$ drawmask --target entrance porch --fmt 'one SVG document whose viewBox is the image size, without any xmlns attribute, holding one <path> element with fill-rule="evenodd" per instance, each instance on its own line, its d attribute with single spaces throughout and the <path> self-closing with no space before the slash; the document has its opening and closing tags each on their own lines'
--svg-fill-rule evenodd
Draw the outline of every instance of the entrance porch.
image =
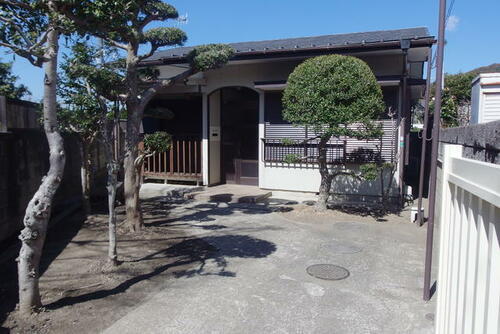
<svg viewBox="0 0 500 334">
<path fill-rule="evenodd" d="M 259 185 L 259 166 L 258 162 L 259 150 L 259 94 L 254 90 L 244 87 L 229 87 L 216 90 L 208 96 L 209 131 L 208 146 L 209 176 L 208 185 L 223 184 Z"/>
<path fill-rule="evenodd" d="M 143 123 L 144 134 L 163 130 L 172 136 L 172 147 L 166 152 L 155 154 L 145 160 L 143 171 L 144 179 L 159 179 L 165 182 L 176 181 L 193 182 L 210 186 L 228 184 L 259 186 L 259 94 L 254 90 L 244 87 L 224 87 L 203 96 L 199 93 L 159 95 L 147 108 Z"/>
<path fill-rule="evenodd" d="M 143 179 L 154 179 L 167 181 L 187 181 L 201 184 L 203 179 L 202 173 L 202 99 L 200 94 L 184 94 L 180 95 L 161 96 L 152 101 L 145 113 L 143 124 L 144 133 L 146 134 L 164 130 L 172 136 L 172 145 L 168 151 L 146 158 L 143 168 Z"/>
</svg>

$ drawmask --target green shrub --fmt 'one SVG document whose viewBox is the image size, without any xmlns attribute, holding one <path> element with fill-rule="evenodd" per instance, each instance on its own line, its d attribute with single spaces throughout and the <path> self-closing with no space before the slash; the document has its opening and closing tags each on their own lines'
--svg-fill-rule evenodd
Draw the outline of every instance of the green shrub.
<svg viewBox="0 0 500 334">
<path fill-rule="evenodd" d="M 295 144 L 295 142 L 289 138 L 284 138 L 282 139 L 281 140 L 281 144 L 285 146 L 290 146 L 294 144 Z"/>
<path fill-rule="evenodd" d="M 385 110 L 381 88 L 369 66 L 363 61 L 355 57 L 338 55 L 328 55 L 309 59 L 297 66 L 288 79 L 288 84 L 283 95 L 283 115 L 286 120 L 294 124 L 312 126 L 317 132 L 326 131 L 333 135 L 364 136 L 376 127 L 370 122 Z M 362 131 L 346 130 L 346 126 L 354 123 L 362 123 L 370 126 Z"/>
<path fill-rule="evenodd" d="M 292 164 L 301 162 L 301 159 L 299 155 L 295 154 L 287 154 L 284 158 L 283 160 L 285 163 Z"/>
<path fill-rule="evenodd" d="M 150 153 L 159 153 L 164 152 L 170 149 L 172 140 L 171 135 L 166 132 L 160 131 L 150 134 L 146 134 L 143 141 L 144 147 L 145 152 Z"/>
</svg>

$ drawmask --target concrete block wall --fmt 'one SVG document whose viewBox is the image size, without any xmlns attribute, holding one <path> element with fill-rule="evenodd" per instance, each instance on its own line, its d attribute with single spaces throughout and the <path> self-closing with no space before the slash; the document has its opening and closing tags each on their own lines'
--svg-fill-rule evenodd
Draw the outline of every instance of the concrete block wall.
<svg viewBox="0 0 500 334">
<path fill-rule="evenodd" d="M 22 221 L 27 204 L 40 185 L 42 177 L 46 174 L 49 167 L 48 158 L 48 145 L 44 133 L 39 130 L 11 130 L 9 134 L 0 134 L 0 242 L 16 234 L 22 227 Z M 81 202 L 80 159 L 76 139 L 71 136 L 65 136 L 65 146 L 67 158 L 63 179 L 54 200 L 54 206 L 52 214 L 55 215 L 69 205 Z"/>
</svg>

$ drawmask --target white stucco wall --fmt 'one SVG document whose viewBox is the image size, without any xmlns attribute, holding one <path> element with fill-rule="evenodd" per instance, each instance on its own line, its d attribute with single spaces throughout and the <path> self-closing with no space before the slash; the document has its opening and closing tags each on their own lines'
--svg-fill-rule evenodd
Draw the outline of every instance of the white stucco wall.
<svg viewBox="0 0 500 334">
<path fill-rule="evenodd" d="M 217 184 L 221 182 L 221 173 L 220 169 L 221 163 L 220 161 L 221 157 L 221 127 L 220 120 L 221 122 L 220 111 L 220 91 L 216 91 L 208 96 L 209 110 L 208 138 L 209 154 L 205 154 L 205 156 L 209 156 L 208 162 L 209 168 L 209 184 Z"/>
<path fill-rule="evenodd" d="M 291 165 L 280 163 L 278 164 L 266 164 L 267 166 L 263 168 L 260 174 L 259 184 L 260 188 L 269 189 L 309 192 L 318 192 L 320 184 L 321 177 L 318 169 L 306 164 L 293 164 Z M 377 196 L 380 194 L 381 186 L 379 179 L 372 181 L 361 181 L 351 177 L 345 176 L 338 176 L 335 180 L 331 193 L 340 193 L 349 195 L 372 196 Z M 393 178 L 392 189 L 392 194 L 397 194 L 397 175 L 395 174 Z M 359 165 L 347 165 L 346 170 L 359 172 Z M 385 175 L 385 185 L 388 186 L 390 174 L 387 172 Z"/>
</svg>

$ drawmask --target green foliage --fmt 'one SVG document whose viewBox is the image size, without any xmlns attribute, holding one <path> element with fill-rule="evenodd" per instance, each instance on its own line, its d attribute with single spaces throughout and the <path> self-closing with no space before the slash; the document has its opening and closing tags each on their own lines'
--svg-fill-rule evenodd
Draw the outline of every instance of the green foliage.
<svg viewBox="0 0 500 334">
<path fill-rule="evenodd" d="M 174 7 L 160 0 L 116 0 L 112 1 L 106 0 L 84 0 L 82 1 L 65 1 L 65 5 L 59 8 L 60 12 L 78 21 L 78 28 L 81 34 L 88 34 L 118 43 L 130 43 L 137 46 L 141 44 L 150 43 L 153 51 L 160 47 L 180 45 L 186 40 L 186 36 L 180 29 L 171 27 L 158 27 L 147 29 L 145 28 L 152 22 L 165 21 L 178 18 L 178 12 Z"/>
<path fill-rule="evenodd" d="M 445 74 L 444 86 L 442 93 L 442 99 L 441 116 L 443 127 L 451 127 L 463 125 L 468 122 L 468 115 L 464 115 L 463 112 L 464 108 L 468 110 L 470 108 L 471 100 L 472 80 L 480 73 L 486 72 L 491 68 L 495 68 L 495 63 L 489 67 L 480 68 L 466 73 L 450 74 Z M 434 99 L 431 103 L 430 107 L 433 112 L 434 109 Z M 435 83 L 432 88 L 433 98 L 435 91 Z"/>
<path fill-rule="evenodd" d="M 159 131 L 151 134 L 146 134 L 143 139 L 144 147 L 145 154 L 160 153 L 164 152 L 170 149 L 172 140 L 171 135 L 166 132 Z"/>
<path fill-rule="evenodd" d="M 445 75 L 445 91 L 447 91 L 449 95 L 455 99 L 458 104 L 469 103 L 471 99 L 471 95 L 472 81 L 476 75 L 476 73 L 472 73 L 461 73 L 453 75 Z"/>
<path fill-rule="evenodd" d="M 57 114 L 58 124 L 61 131 L 71 133 L 79 134 L 82 138 L 90 140 L 97 136 L 102 126 L 101 117 L 102 110 L 99 105 L 93 98 L 83 93 L 79 94 L 75 94 L 72 99 L 71 104 L 62 106 L 58 109 Z"/>
<path fill-rule="evenodd" d="M 147 0 L 143 1 L 127 0 L 88 0 L 76 1 L 70 0 L 65 2 L 65 6 L 61 6 L 59 10 L 75 20 L 79 21 L 79 26 L 81 33 L 85 34 L 89 33 L 96 36 L 109 38 L 124 41 L 132 38 L 141 39 L 139 35 L 138 28 L 148 23 L 149 17 L 154 17 L 158 20 L 162 21 L 172 18 L 177 18 L 178 14 L 174 7 L 159 0 Z"/>
<path fill-rule="evenodd" d="M 64 15 L 72 18 L 77 24 L 80 34 L 103 38 L 110 45 L 120 50 L 120 54 L 125 58 L 114 62 L 122 67 L 121 77 L 126 77 L 126 80 L 115 80 L 123 85 L 126 91 L 123 95 L 127 106 L 139 106 L 133 111 L 141 114 L 145 107 L 160 87 L 170 84 L 174 81 L 164 80 L 158 80 L 158 71 L 141 65 L 159 49 L 165 47 L 182 45 L 187 39 L 186 34 L 178 28 L 161 26 L 165 21 L 178 18 L 178 12 L 174 7 L 159 0 L 143 0 L 139 1 L 127 0 L 91 0 L 75 1 L 65 1 L 64 6 L 58 7 L 58 11 Z M 186 76 L 190 71 L 203 71 L 219 67 L 226 63 L 233 54 L 233 50 L 228 46 L 217 44 L 196 47 L 189 55 L 190 62 L 193 67 L 185 72 Z M 91 73 L 93 69 L 85 68 L 86 72 Z M 106 81 L 98 78 L 95 83 Z M 102 70 L 95 74 L 103 75 Z M 155 27 L 147 29 L 150 24 Z M 141 54 L 143 50 L 147 51 Z"/>
<path fill-rule="evenodd" d="M 184 31 L 177 28 L 171 27 L 159 27 L 150 29 L 143 34 L 142 42 L 149 42 L 153 45 L 159 45 L 157 46 L 168 45 L 181 45 L 187 40 L 187 36 Z"/>
<path fill-rule="evenodd" d="M 369 163 L 360 166 L 360 172 L 362 177 L 367 180 L 372 181 L 376 179 L 379 175 L 380 170 L 378 165 L 374 163 Z"/>
<path fill-rule="evenodd" d="M 459 119 L 458 115 L 459 105 L 456 97 L 451 94 L 449 90 L 445 88 L 442 93 L 441 112 L 441 117 L 442 123 L 444 127 L 453 127 L 459 125 L 458 119 Z M 431 106 L 432 110 L 434 110 L 434 100 Z"/>
<path fill-rule="evenodd" d="M 294 124 L 311 126 L 318 133 L 322 133 L 324 137 L 339 136 L 348 136 L 360 138 L 366 138 L 379 136 L 382 130 L 371 121 L 385 110 L 381 89 L 374 75 L 368 65 L 360 59 L 354 57 L 338 55 L 329 55 L 309 59 L 301 64 L 289 75 L 287 87 L 283 95 L 283 115 L 286 120 Z M 353 124 L 358 124 L 358 128 L 346 127 Z"/>
<path fill-rule="evenodd" d="M 299 163 L 301 160 L 300 156 L 296 154 L 288 154 L 284 157 L 283 161 L 286 163 L 290 164 Z"/>
<path fill-rule="evenodd" d="M 464 73 L 452 74 L 445 74 L 444 86 L 442 93 L 441 117 L 443 126 L 448 127 L 459 126 L 462 118 L 467 115 L 460 115 L 460 110 L 461 108 L 470 106 L 471 98 L 472 80 L 477 74 L 475 71 Z M 433 99 L 430 106 L 431 110 L 434 111 L 434 99 Z M 432 89 L 433 96 L 434 98 L 435 87 L 435 83 Z"/>
<path fill-rule="evenodd" d="M 142 9 L 145 15 L 154 15 L 158 16 L 158 19 L 161 20 L 174 19 L 178 17 L 178 13 L 176 9 L 172 6 L 159 0 L 154 1 L 146 1 Z"/>
<path fill-rule="evenodd" d="M 48 30 L 50 15 L 50 11 L 47 7 L 47 1 L 40 0 L 34 1 L 20 0 L 8 3 L 0 2 L 0 42 L 12 52 L 20 56 L 25 58 L 33 64 L 40 67 L 42 64 L 42 58 L 44 54 L 46 45 L 45 46 L 44 33 Z M 54 16 L 51 21 L 56 21 Z"/>
<path fill-rule="evenodd" d="M 26 96 L 31 94 L 30 93 L 27 87 L 23 85 L 16 85 L 16 81 L 17 81 L 19 77 L 12 74 L 12 63 L 0 63 L 0 96 L 4 96 L 10 98 L 17 99 L 21 99 Z"/>
<path fill-rule="evenodd" d="M 103 50 L 109 57 L 113 50 L 96 48 L 91 45 L 81 41 L 76 41 L 71 47 L 69 54 L 65 54 L 60 67 L 58 92 L 62 105 L 58 113 L 58 119 L 61 130 L 79 134 L 83 139 L 92 140 L 102 131 L 103 124 L 109 110 L 113 110 L 111 103 L 116 100 L 123 89 L 122 78 L 119 73 L 121 66 L 111 62 L 99 63 L 107 58 L 102 54 Z M 118 71 L 114 68 L 118 66 Z"/>
<path fill-rule="evenodd" d="M 290 146 L 294 144 L 294 141 L 289 138 L 285 138 L 281 139 L 281 144 L 285 146 Z"/>
<path fill-rule="evenodd" d="M 118 95 L 124 92 L 124 62 L 120 61 L 109 61 L 109 58 L 114 58 L 117 56 L 116 49 L 112 48 L 107 44 L 102 48 L 95 47 L 88 43 L 79 40 L 72 45 L 70 54 L 65 54 L 61 65 L 62 73 L 61 78 L 63 87 L 83 90 L 87 91 L 89 85 L 93 91 L 99 92 L 99 95 L 103 96 L 110 100 L 116 100 Z"/>
<path fill-rule="evenodd" d="M 381 174 L 383 171 L 392 169 L 396 166 L 392 163 L 386 163 L 381 163 L 380 164 L 374 163 L 370 163 L 364 164 L 360 166 L 360 173 L 362 178 L 369 181 L 373 181 L 377 179 Z"/>
<path fill-rule="evenodd" d="M 210 44 L 196 47 L 189 53 L 187 57 L 193 69 L 200 71 L 204 71 L 218 68 L 228 62 L 230 58 L 234 55 L 234 49 L 227 45 L 223 44 Z"/>
</svg>

